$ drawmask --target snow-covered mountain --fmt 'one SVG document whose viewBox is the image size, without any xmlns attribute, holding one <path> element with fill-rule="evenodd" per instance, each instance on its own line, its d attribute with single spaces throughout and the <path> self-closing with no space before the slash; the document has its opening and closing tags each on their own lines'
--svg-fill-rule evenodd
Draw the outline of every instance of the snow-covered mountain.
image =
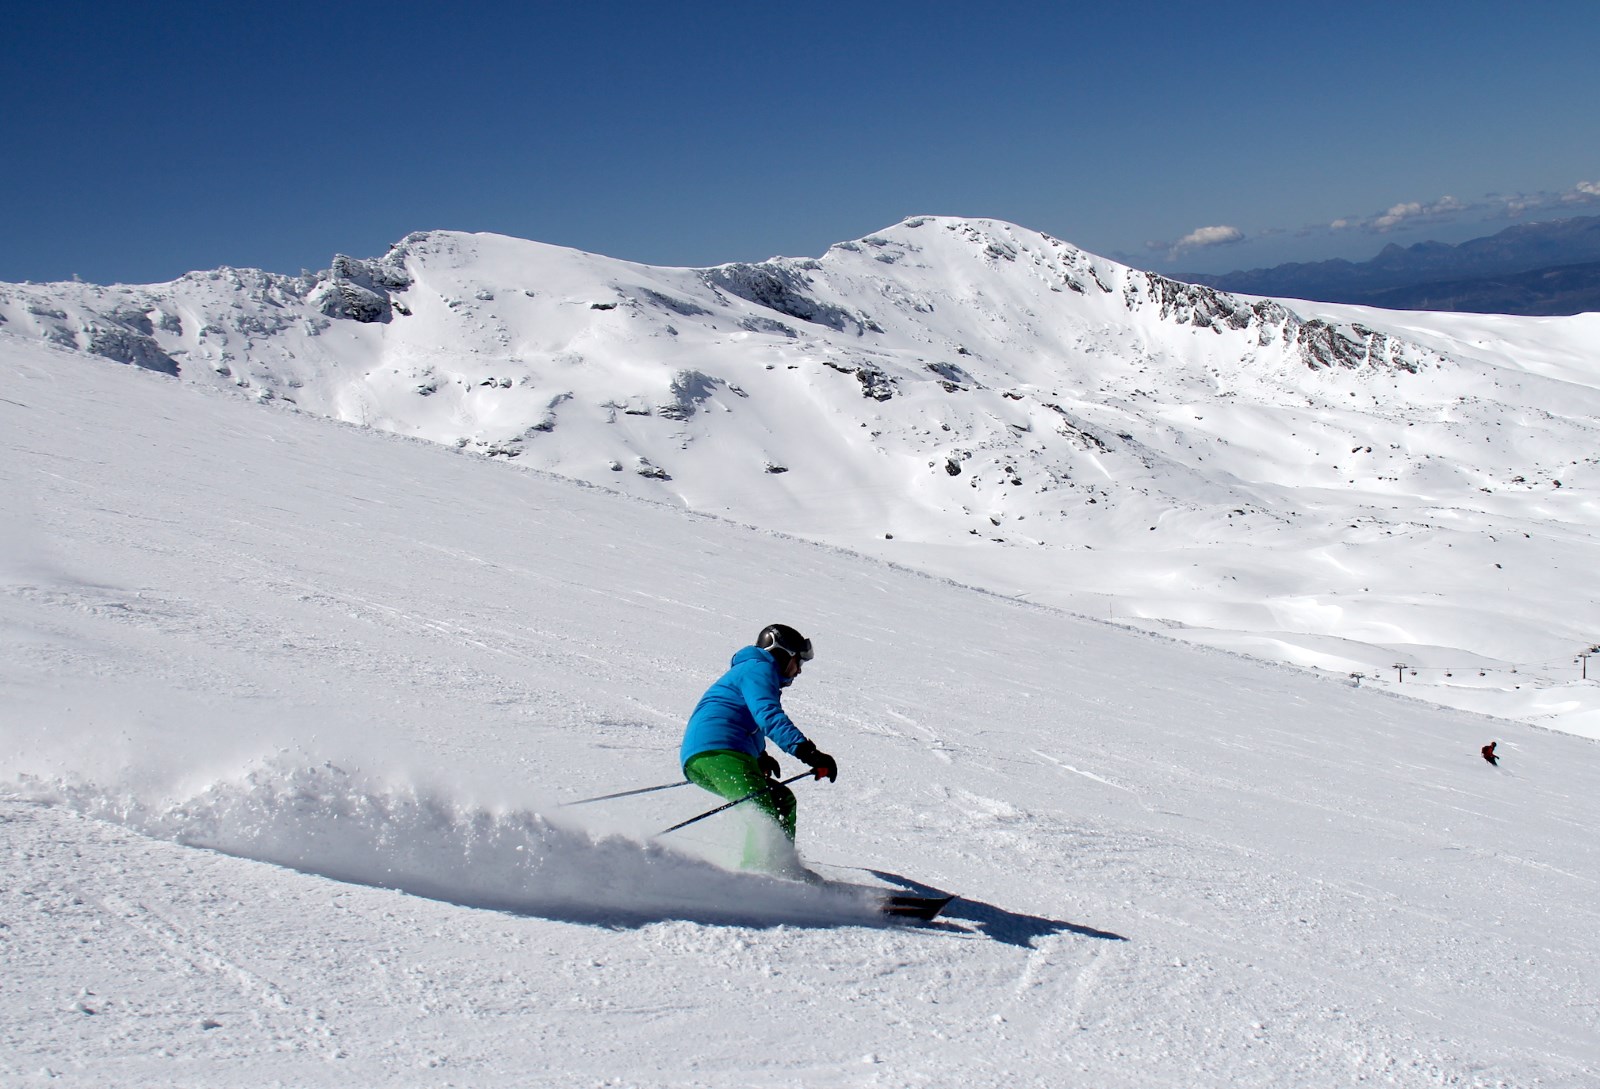
<svg viewBox="0 0 1600 1089">
<path fill-rule="evenodd" d="M 1138 272 L 1037 233 L 994 221 L 920 217 L 811 258 L 697 269 L 654 268 L 496 235 L 414 234 L 374 261 L 337 257 L 329 271 L 292 277 L 225 268 L 151 286 L 0 285 L 0 333 L 38 338 L 205 384 L 247 388 L 259 399 L 550 470 L 579 480 L 863 552 L 1003 592 L 1460 706 L 1600 736 L 1600 703 L 1582 657 L 1600 638 L 1600 602 L 1585 576 L 1600 558 L 1595 493 L 1600 435 L 1600 314 L 1550 320 L 1405 313 L 1239 297 Z"/>
</svg>

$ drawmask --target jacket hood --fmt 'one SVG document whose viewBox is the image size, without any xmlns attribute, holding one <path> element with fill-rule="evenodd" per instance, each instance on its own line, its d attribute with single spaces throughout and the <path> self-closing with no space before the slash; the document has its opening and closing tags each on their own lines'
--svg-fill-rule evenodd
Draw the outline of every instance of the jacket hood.
<svg viewBox="0 0 1600 1089">
<path fill-rule="evenodd" d="M 755 660 L 764 661 L 776 667 L 776 658 L 768 651 L 750 645 L 739 650 L 731 657 L 730 666 L 734 666 Z"/>
<path fill-rule="evenodd" d="M 752 645 L 743 648 L 735 653 L 730 662 L 730 666 L 736 666 L 751 662 L 763 662 L 770 666 L 779 673 L 779 688 L 786 688 L 792 685 L 794 678 L 783 676 L 780 668 L 774 655 L 768 651 Z"/>
</svg>

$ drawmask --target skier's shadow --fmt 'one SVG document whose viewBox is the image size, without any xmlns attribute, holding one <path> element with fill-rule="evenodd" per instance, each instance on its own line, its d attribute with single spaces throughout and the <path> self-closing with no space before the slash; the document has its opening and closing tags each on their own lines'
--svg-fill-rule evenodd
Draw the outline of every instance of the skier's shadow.
<svg viewBox="0 0 1600 1089">
<path fill-rule="evenodd" d="M 1111 941 L 1127 941 L 1126 936 L 1062 920 L 1055 920 L 1013 912 L 968 897 L 958 896 L 947 905 L 931 926 L 938 927 L 941 920 L 959 920 L 975 925 L 979 931 L 994 940 L 1031 949 L 1036 939 L 1062 933 Z M 895 874 L 876 870 L 869 870 L 874 876 L 916 895 L 939 896 L 946 892 Z"/>
</svg>

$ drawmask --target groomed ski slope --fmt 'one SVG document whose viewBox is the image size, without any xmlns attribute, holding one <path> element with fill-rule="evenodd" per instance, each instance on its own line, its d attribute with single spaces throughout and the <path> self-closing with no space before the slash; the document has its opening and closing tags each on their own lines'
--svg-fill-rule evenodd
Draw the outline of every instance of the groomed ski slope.
<svg viewBox="0 0 1600 1089">
<path fill-rule="evenodd" d="M 0 336 L 0 900 L 0 1081 L 15 1086 L 363 1085 L 816 1087 L 1593 1086 L 1600 1082 L 1600 747 L 1579 737 L 1463 714 L 1003 598 L 845 553 L 140 372 Z M 819 655 L 786 700 L 792 715 L 841 766 L 837 784 L 800 784 L 802 853 L 859 879 L 960 892 L 939 925 L 893 928 L 811 892 L 715 867 L 737 843 L 738 823 L 717 818 L 658 842 L 649 833 L 715 802 L 689 786 L 591 808 L 558 801 L 673 780 L 680 723 L 702 688 L 761 624 L 781 618 L 813 636 Z M 1505 759 L 1492 768 L 1477 753 L 1491 739 Z"/>
</svg>

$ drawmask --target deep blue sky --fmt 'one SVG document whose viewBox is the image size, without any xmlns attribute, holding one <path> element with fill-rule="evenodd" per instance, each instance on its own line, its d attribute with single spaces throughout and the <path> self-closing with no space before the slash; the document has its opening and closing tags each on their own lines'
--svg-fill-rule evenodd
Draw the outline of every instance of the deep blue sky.
<svg viewBox="0 0 1600 1089">
<path fill-rule="evenodd" d="M 1457 240 L 1502 229 L 1509 198 L 1531 203 L 1525 220 L 1600 214 L 1600 3 L 1222 3 L 555 3 L 121 3 L 10 4 L 0 38 L 0 280 L 161 281 L 222 264 L 287 272 L 326 267 L 335 251 L 372 257 L 414 229 L 489 230 L 664 266 L 811 255 L 918 213 L 996 217 L 1050 233 L 1096 253 L 1163 271 L 1217 271 L 1336 256 L 1368 258 L 1388 241 Z M 1437 207 L 1448 197 L 1460 209 L 1444 215 L 1401 214 L 1386 232 L 1377 219 L 1398 206 Z M 1172 244 L 1204 228 L 1235 243 L 1172 252 Z"/>
</svg>

